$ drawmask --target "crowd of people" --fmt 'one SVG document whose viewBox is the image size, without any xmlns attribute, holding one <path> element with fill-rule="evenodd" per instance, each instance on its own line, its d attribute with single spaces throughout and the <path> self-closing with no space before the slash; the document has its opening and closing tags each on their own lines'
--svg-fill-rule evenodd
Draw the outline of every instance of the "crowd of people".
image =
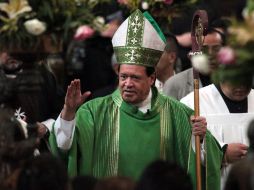
<svg viewBox="0 0 254 190">
<path fill-rule="evenodd" d="M 165 190 L 169 189 L 190 190 L 198 188 L 197 179 L 197 150 L 200 154 L 201 188 L 216 190 L 249 190 L 254 189 L 254 168 L 252 167 L 254 144 L 253 72 L 242 73 L 234 72 L 228 77 L 220 77 L 219 82 L 213 79 L 217 72 L 235 68 L 231 66 L 219 67 L 218 54 L 223 47 L 230 46 L 228 30 L 225 23 L 219 18 L 211 20 L 202 41 L 201 51 L 206 55 L 208 64 L 206 72 L 193 67 L 187 67 L 181 54 L 183 44 L 191 39 L 190 33 L 185 35 L 184 40 L 175 34 L 161 29 L 151 14 L 137 10 L 126 16 L 115 7 L 105 11 L 107 22 L 114 28 L 107 32 L 78 44 L 71 44 L 68 54 L 69 65 L 66 66 L 66 80 L 59 79 L 51 67 L 50 59 L 39 59 L 29 54 L 18 54 L 6 51 L 0 52 L 0 190 L 45 190 L 49 189 L 76 190 L 82 189 L 95 190 Z M 196 70 L 199 75 L 199 100 L 200 114 L 194 113 L 195 105 L 193 74 Z M 247 63 L 254 61 L 254 56 L 246 59 Z M 195 139 L 199 139 L 200 149 L 197 149 Z M 231 46 L 234 52 L 236 47 Z"/>
</svg>

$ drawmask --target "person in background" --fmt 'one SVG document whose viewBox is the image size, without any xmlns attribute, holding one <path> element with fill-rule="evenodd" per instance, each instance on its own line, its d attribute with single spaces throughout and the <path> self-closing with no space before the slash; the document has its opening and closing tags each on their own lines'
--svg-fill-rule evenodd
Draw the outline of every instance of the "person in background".
<svg viewBox="0 0 254 190">
<path fill-rule="evenodd" d="M 208 128 L 218 141 L 225 153 L 224 160 L 224 164 L 222 168 L 222 190 L 224 185 L 226 177 L 227 177 L 230 164 L 240 160 L 246 156 L 248 149 L 248 142 L 246 134 L 248 124 L 254 117 L 254 91 L 252 88 L 252 74 L 250 70 L 242 73 L 241 64 L 236 64 L 242 60 L 239 56 L 234 56 L 233 53 L 228 60 L 233 60 L 232 64 L 224 66 L 219 59 L 220 66 L 214 74 L 214 76 L 218 75 L 217 79 L 218 81 L 199 90 L 199 98 L 200 114 L 207 119 Z M 194 108 L 194 93 L 192 92 L 180 100 L 180 101 L 191 108 Z M 225 58 L 225 52 L 234 52 L 234 50 L 225 47 L 220 50 L 217 57 Z M 250 59 L 246 60 L 245 64 L 254 62 L 252 55 Z M 222 75 L 217 73 L 222 73 Z"/>
<path fill-rule="evenodd" d="M 29 137 L 29 133 L 27 128 L 13 116 L 11 110 L 4 108 L 0 108 L 0 190 L 16 190 L 16 184 L 20 169 L 25 161 L 26 160 L 34 156 L 34 151 L 38 146 L 38 138 Z"/>
<path fill-rule="evenodd" d="M 61 109 L 65 97 L 58 93 L 56 81 L 54 76 L 47 67 L 46 63 L 38 63 L 37 58 L 35 54 L 28 54 L 21 52 L 1 52 L 0 81 L 0 105 L 3 107 L 9 108 L 13 110 L 13 115 L 29 124 L 37 124 L 38 130 L 42 138 L 41 150 L 48 150 L 47 141 L 47 135 L 44 140 L 44 135 L 50 130 L 52 125 L 56 118 L 58 113 Z"/>
<path fill-rule="evenodd" d="M 151 162 L 159 158 L 175 162 L 184 168 L 185 172 L 190 174 L 193 181 L 195 181 L 195 153 L 191 145 L 191 138 L 195 136 L 199 135 L 202 142 L 206 144 L 205 154 L 203 154 L 204 168 L 204 178 L 208 177 L 206 182 L 202 184 L 217 190 L 220 185 L 219 182 L 220 175 L 219 170 L 221 165 L 222 153 L 220 148 L 215 140 L 210 133 L 206 131 L 206 122 L 204 117 L 193 117 L 193 111 L 179 102 L 171 98 L 160 94 L 154 86 L 155 78 L 155 67 L 165 47 L 165 37 L 159 35 L 157 31 L 147 18 L 148 15 L 144 16 L 140 10 L 136 10 L 123 22 L 114 35 L 112 41 L 117 60 L 119 64 L 119 88 L 110 95 L 83 103 L 90 94 L 90 92 L 81 93 L 80 89 L 80 80 L 77 79 L 71 82 L 67 90 L 64 107 L 60 115 L 56 121 L 50 137 L 50 142 L 53 153 L 60 156 L 67 160 L 69 176 L 82 175 L 90 175 L 101 178 L 108 176 L 121 176 L 130 177 L 135 180 L 139 178 L 144 168 Z"/>
<path fill-rule="evenodd" d="M 169 33 L 166 33 L 168 34 L 165 34 L 166 40 L 166 46 L 164 51 L 157 65 L 156 66 L 156 76 L 157 78 L 155 84 L 155 85 L 161 93 L 163 88 L 165 81 L 166 81 L 172 76 L 176 73 L 179 72 L 181 65 L 180 59 L 178 57 L 178 44 L 177 40 L 173 34 Z"/>
<path fill-rule="evenodd" d="M 75 177 L 71 179 L 71 184 L 72 190 L 94 190 L 96 184 L 98 180 L 98 179 L 92 176 L 86 175 L 87 176 L 82 175 L 84 176 L 75 176 Z"/>
<path fill-rule="evenodd" d="M 192 190 L 192 183 L 189 175 L 180 167 L 177 164 L 162 160 L 156 160 L 148 165 L 143 172 L 140 178 L 137 183 L 136 190 L 168 190 L 172 189 L 183 190 Z"/>
<path fill-rule="evenodd" d="M 183 11 L 181 11 L 181 16 L 173 17 L 171 22 L 170 27 L 171 32 L 175 35 L 179 43 L 179 58 L 181 59 L 182 67 L 182 71 L 186 70 L 192 67 L 191 62 L 188 53 L 192 50 L 191 33 L 192 24 L 193 18 L 194 13 L 198 10 L 203 10 L 207 12 L 208 18 L 208 24 L 212 27 L 221 28 L 225 31 L 227 27 L 228 23 L 222 18 L 227 18 L 231 16 L 235 16 L 239 14 L 243 8 L 243 6 L 239 4 L 244 4 L 245 0 L 235 0 L 230 2 L 217 0 L 207 0 L 203 1 L 196 1 L 195 5 L 189 7 Z M 227 13 L 231 13 L 230 15 Z"/>
<path fill-rule="evenodd" d="M 113 54 L 112 57 L 111 62 L 112 70 L 114 71 L 115 75 L 115 81 L 108 85 L 102 88 L 96 90 L 92 92 L 90 96 L 89 95 L 88 100 L 93 99 L 98 97 L 102 97 L 110 94 L 116 90 L 118 86 L 118 76 L 119 64 L 117 62 L 115 54 Z"/>
<path fill-rule="evenodd" d="M 44 153 L 40 155 L 27 160 L 23 166 L 20 171 L 19 177 L 18 177 L 16 190 L 70 190 L 69 178 L 68 177 L 66 169 L 64 163 L 60 159 L 53 156 L 53 155 L 46 153 Z"/>
<path fill-rule="evenodd" d="M 252 120 L 249 124 L 247 133 L 249 141 L 249 151 L 246 157 L 243 159 L 233 164 L 231 169 L 230 169 L 228 177 L 227 177 L 225 186 L 224 190 L 253 190 L 254 188 L 254 169 L 253 165 L 254 159 L 254 135 L 253 137 L 254 131 L 254 120 Z"/>
<path fill-rule="evenodd" d="M 216 28 L 210 28 L 207 35 L 205 36 L 203 44 L 202 51 L 208 55 L 209 59 L 209 67 L 207 73 L 199 73 L 200 80 L 199 84 L 201 88 L 208 85 L 211 84 L 210 76 L 216 69 L 218 65 L 216 61 L 216 54 L 219 50 L 225 43 L 225 37 L 224 33 L 220 30 Z M 165 83 L 163 89 L 163 93 L 166 95 L 171 96 L 179 100 L 185 96 L 189 93 L 193 91 L 193 68 L 190 68 L 177 74 L 168 79 Z"/>
<path fill-rule="evenodd" d="M 67 58 L 68 60 L 67 64 L 66 83 L 65 85 L 67 89 L 68 84 L 74 79 L 78 77 L 81 81 L 81 90 L 84 91 L 90 90 L 92 93 L 97 90 L 115 84 L 116 77 L 115 73 L 112 69 L 111 63 L 111 59 L 113 54 L 113 49 L 111 41 L 112 37 L 119 26 L 122 23 L 124 15 L 117 2 L 115 0 L 110 3 L 102 3 L 94 8 L 94 13 L 99 16 L 107 26 L 105 30 L 99 33 L 96 33 L 91 37 L 82 41 L 73 41 L 69 47 Z"/>
<path fill-rule="evenodd" d="M 106 177 L 99 180 L 95 186 L 94 190 L 135 190 L 135 181 L 132 179 L 128 177 L 118 176 L 115 176 L 111 177 Z"/>
</svg>

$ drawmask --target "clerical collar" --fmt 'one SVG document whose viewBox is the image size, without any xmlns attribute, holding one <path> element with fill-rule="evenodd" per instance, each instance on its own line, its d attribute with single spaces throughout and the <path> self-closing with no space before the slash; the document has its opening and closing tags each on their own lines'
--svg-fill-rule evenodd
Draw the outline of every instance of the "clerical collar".
<svg viewBox="0 0 254 190">
<path fill-rule="evenodd" d="M 209 75 L 203 75 L 200 73 L 199 72 L 199 77 L 202 84 L 202 88 L 203 87 L 207 86 L 211 84 L 211 80 Z"/>
<path fill-rule="evenodd" d="M 139 111 L 143 112 L 144 113 L 145 113 L 149 110 L 151 109 L 152 92 L 151 88 L 149 92 L 149 93 L 146 99 L 140 103 L 135 105 L 136 106 L 138 107 Z"/>
<path fill-rule="evenodd" d="M 224 101 L 228 108 L 230 113 L 247 113 L 248 111 L 248 103 L 247 96 L 244 100 L 240 101 L 235 101 L 228 98 L 223 92 L 219 85 L 216 85 L 216 87 L 221 95 Z"/>
</svg>

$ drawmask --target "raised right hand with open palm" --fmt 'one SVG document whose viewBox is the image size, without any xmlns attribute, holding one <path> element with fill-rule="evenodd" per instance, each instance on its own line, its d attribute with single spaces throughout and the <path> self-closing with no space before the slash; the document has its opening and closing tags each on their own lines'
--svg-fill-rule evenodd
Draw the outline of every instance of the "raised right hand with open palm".
<svg viewBox="0 0 254 190">
<path fill-rule="evenodd" d="M 80 85 L 80 80 L 78 79 L 74 79 L 70 84 L 67 89 L 67 94 L 66 92 L 64 107 L 61 113 L 61 117 L 65 120 L 73 120 L 75 116 L 75 114 L 77 110 L 84 102 L 91 93 L 90 91 L 86 91 L 86 92 L 82 94 L 81 92 Z"/>
</svg>

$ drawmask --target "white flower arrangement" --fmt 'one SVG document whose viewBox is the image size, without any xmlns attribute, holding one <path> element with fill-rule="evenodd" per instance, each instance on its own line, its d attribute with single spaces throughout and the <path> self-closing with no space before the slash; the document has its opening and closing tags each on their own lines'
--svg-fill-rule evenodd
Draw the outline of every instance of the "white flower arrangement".
<svg viewBox="0 0 254 190">
<path fill-rule="evenodd" d="M 8 2 L 0 3 L 0 50 L 2 49 L 21 48 L 33 49 L 37 46 L 39 46 L 46 37 L 51 39 L 53 45 L 57 47 L 64 43 L 66 43 L 73 38 L 76 30 L 79 26 L 86 25 L 90 26 L 93 30 L 98 31 L 103 28 L 104 22 L 103 19 L 95 17 L 93 10 L 96 5 L 100 3 L 110 2 L 111 0 L 45 0 L 9 0 Z"/>
<path fill-rule="evenodd" d="M 46 25 L 45 23 L 40 21 L 37 19 L 34 19 L 26 21 L 25 20 L 24 25 L 25 27 L 28 33 L 29 33 L 36 36 L 40 35 L 44 32 L 46 31 Z"/>
</svg>

